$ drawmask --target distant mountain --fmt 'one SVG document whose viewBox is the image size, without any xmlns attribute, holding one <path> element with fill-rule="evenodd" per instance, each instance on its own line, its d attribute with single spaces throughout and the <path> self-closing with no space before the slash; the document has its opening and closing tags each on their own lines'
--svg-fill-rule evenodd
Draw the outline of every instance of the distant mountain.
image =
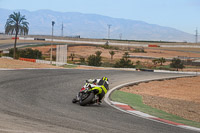
<svg viewBox="0 0 200 133">
<path fill-rule="evenodd" d="M 63 22 L 64 28 L 64 36 L 79 35 L 84 38 L 107 38 L 108 34 L 108 24 L 112 25 L 110 29 L 110 38 L 115 39 L 119 39 L 121 33 L 122 39 L 141 40 L 151 40 L 174 41 L 185 41 L 194 42 L 194 35 L 190 34 L 184 32 L 173 28 L 160 26 L 159 25 L 151 24 L 145 23 L 147 22 L 133 20 L 114 18 L 109 17 L 95 14 L 86 14 L 74 12 L 59 12 L 48 10 L 40 10 L 31 12 L 26 10 L 14 10 L 16 11 L 20 11 L 22 15 L 25 15 L 29 24 L 30 30 L 29 34 L 44 35 L 51 35 L 51 21 L 55 21 L 54 34 L 58 36 L 61 35 L 61 26 Z M 4 27 L 7 19 L 10 14 L 14 12 L 14 11 L 0 8 L 0 32 L 4 32 Z"/>
</svg>

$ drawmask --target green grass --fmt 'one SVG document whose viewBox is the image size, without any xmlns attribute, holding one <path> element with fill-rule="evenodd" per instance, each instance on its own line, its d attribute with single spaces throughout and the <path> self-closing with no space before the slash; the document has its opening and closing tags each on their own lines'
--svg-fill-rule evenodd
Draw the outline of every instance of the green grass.
<svg viewBox="0 0 200 133">
<path fill-rule="evenodd" d="M 127 104 L 132 107 L 132 108 L 145 113 L 158 117 L 162 119 L 164 119 L 179 123 L 200 128 L 200 123 L 189 120 L 187 120 L 178 116 L 167 113 L 161 110 L 156 109 L 144 104 L 143 105 L 142 99 L 143 98 L 139 95 L 134 94 L 125 92 L 118 90 L 117 90 L 112 93 L 111 98 L 114 102 L 115 101 Z"/>
<path fill-rule="evenodd" d="M 65 65 L 61 67 L 68 68 L 76 68 L 78 66 L 76 65 Z"/>
<path fill-rule="evenodd" d="M 171 69 L 170 65 L 165 65 L 161 66 L 158 66 L 152 69 L 161 70 L 171 70 Z"/>
</svg>

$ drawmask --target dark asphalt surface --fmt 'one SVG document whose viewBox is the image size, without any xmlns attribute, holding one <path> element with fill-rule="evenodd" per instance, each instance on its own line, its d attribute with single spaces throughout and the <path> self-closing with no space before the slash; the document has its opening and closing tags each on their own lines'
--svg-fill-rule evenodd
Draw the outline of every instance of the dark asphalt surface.
<svg viewBox="0 0 200 133">
<path fill-rule="evenodd" d="M 67 69 L 63 70 L 27 70 L 5 71 L 0 71 L 0 115 L 5 114 L 19 120 L 14 122 L 27 125 L 31 127 L 32 131 L 45 132 L 88 132 L 92 133 L 96 132 L 113 133 L 196 133 L 193 131 L 184 129 L 164 124 L 130 115 L 115 109 L 104 103 L 100 106 L 95 105 L 83 107 L 72 103 L 71 101 L 83 85 L 85 80 L 91 78 L 100 78 L 103 76 L 108 76 L 110 83 L 110 88 L 125 83 L 133 81 L 156 78 L 164 78 L 174 76 L 176 74 L 168 74 L 145 72 L 116 71 L 112 70 L 107 71 L 97 70 L 80 70 Z M 15 121 L 7 120 L 11 123 Z M 1 120 L 0 125 L 1 130 L 1 126 Z"/>
<path fill-rule="evenodd" d="M 14 46 L 14 40 L 13 43 L 9 44 L 0 44 L 0 50 L 8 49 L 9 48 L 13 48 Z M 38 43 L 32 42 L 34 43 L 17 43 L 17 47 L 25 46 L 26 44 L 26 46 L 28 45 L 32 45 L 39 44 L 37 45 L 42 44 L 50 44 L 45 42 L 43 43 Z"/>
</svg>

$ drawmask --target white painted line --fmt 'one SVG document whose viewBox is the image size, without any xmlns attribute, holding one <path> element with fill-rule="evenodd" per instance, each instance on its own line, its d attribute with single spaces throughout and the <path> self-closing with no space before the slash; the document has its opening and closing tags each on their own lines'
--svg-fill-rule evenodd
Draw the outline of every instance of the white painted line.
<svg viewBox="0 0 200 133">
<path fill-rule="evenodd" d="M 0 68 L 0 70 L 4 71 L 11 70 L 16 70 L 14 69 L 10 69 L 4 68 Z"/>
<path fill-rule="evenodd" d="M 193 127 L 185 125 L 178 125 L 178 127 L 179 127 L 192 130 L 199 131 L 200 133 L 200 128 Z"/>
<path fill-rule="evenodd" d="M 118 102 L 112 101 L 110 102 L 115 105 L 115 104 L 122 105 L 129 105 L 127 104 L 122 103 Z"/>
<path fill-rule="evenodd" d="M 151 115 L 138 111 L 128 111 L 130 112 L 143 117 L 152 118 L 158 118 L 156 117 Z"/>
</svg>

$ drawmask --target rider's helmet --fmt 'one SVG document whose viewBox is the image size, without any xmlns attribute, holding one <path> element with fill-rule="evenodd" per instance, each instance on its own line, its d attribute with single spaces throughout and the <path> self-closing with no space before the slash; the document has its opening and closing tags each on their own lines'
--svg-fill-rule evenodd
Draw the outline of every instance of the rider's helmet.
<svg viewBox="0 0 200 133">
<path fill-rule="evenodd" d="M 96 84 L 97 80 L 95 79 L 89 79 L 85 81 L 87 82 L 85 83 Z"/>
<path fill-rule="evenodd" d="M 109 84 L 108 79 L 107 77 L 102 77 L 98 84 L 101 85 L 106 84 L 104 83 Z"/>
<path fill-rule="evenodd" d="M 108 78 L 106 77 L 102 77 L 102 79 L 100 80 L 107 81 L 108 81 Z"/>
</svg>

